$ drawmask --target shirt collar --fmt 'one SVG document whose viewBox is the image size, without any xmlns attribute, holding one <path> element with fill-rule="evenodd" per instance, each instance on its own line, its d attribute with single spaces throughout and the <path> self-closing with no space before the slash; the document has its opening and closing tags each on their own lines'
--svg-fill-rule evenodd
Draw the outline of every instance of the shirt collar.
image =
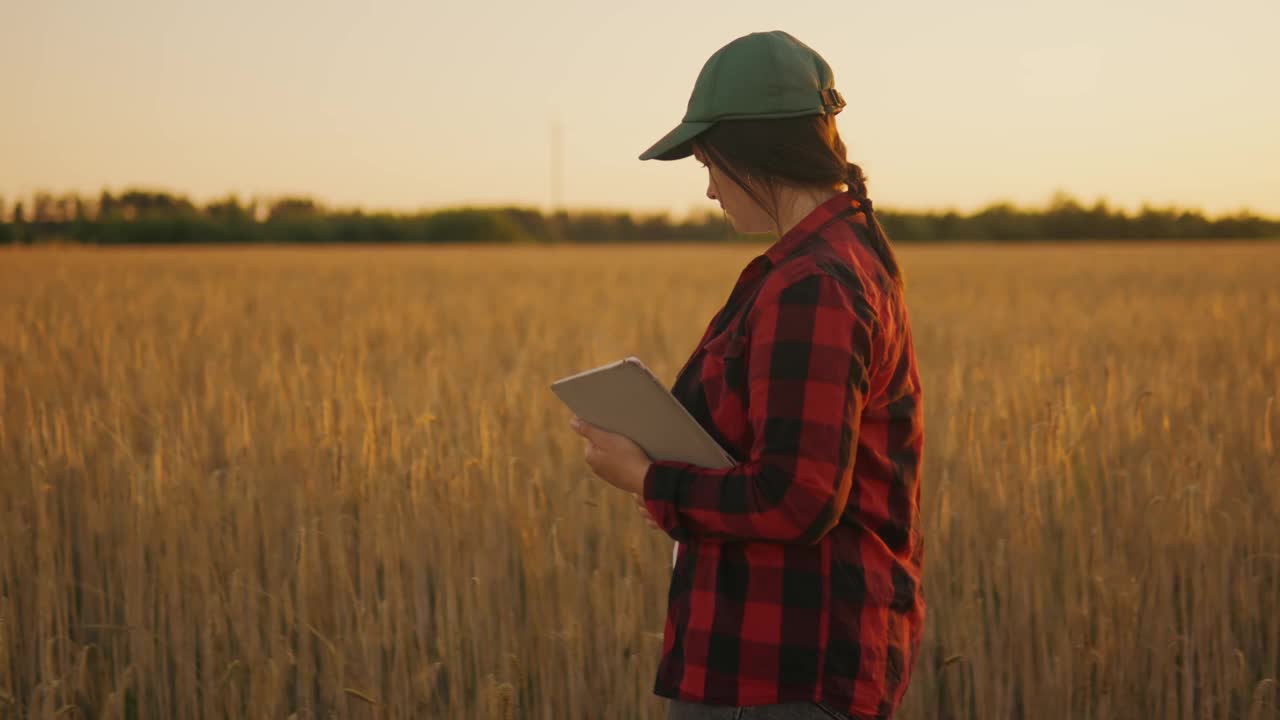
<svg viewBox="0 0 1280 720">
<path fill-rule="evenodd" d="M 776 265 L 797 250 L 817 231 L 834 219 L 842 215 L 858 213 L 861 204 L 846 190 L 836 194 L 819 205 L 785 233 L 759 257 L 767 258 L 771 266 Z M 862 214 L 855 214 L 855 221 L 866 224 Z"/>
</svg>

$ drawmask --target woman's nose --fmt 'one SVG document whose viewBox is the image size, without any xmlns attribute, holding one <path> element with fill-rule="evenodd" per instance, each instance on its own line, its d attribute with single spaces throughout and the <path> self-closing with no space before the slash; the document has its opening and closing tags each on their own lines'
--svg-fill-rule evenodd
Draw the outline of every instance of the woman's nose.
<svg viewBox="0 0 1280 720">
<path fill-rule="evenodd" d="M 715 192 L 713 187 L 709 185 L 706 192 L 708 199 L 716 200 L 717 196 Z"/>
</svg>

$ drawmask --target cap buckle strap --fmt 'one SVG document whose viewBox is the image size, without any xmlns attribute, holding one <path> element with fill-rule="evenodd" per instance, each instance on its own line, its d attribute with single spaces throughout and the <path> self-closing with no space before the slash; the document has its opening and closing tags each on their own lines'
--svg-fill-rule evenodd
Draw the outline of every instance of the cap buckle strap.
<svg viewBox="0 0 1280 720">
<path fill-rule="evenodd" d="M 840 92 L 833 87 L 824 89 L 819 91 L 820 98 L 822 102 L 824 112 L 837 113 L 847 105 Z"/>
</svg>

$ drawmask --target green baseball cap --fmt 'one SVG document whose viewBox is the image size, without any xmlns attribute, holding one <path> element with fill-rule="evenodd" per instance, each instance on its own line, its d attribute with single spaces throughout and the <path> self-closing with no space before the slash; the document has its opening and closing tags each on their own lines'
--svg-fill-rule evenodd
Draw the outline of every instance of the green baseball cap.
<svg viewBox="0 0 1280 720">
<path fill-rule="evenodd" d="M 786 32 L 775 30 L 749 34 L 735 39 L 715 52 L 705 63 L 697 78 L 682 122 L 639 156 L 640 160 L 675 160 L 692 155 L 691 140 L 721 120 L 745 118 L 781 118 L 839 112 L 846 104 L 834 85 L 833 73 L 827 62 L 816 52 Z"/>
</svg>

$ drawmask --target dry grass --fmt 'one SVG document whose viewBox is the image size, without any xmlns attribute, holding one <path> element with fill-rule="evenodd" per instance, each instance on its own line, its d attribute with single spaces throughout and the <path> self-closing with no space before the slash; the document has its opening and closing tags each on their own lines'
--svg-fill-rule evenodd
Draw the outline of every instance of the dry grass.
<svg viewBox="0 0 1280 720">
<path fill-rule="evenodd" d="M 665 600 L 670 545 L 641 524 L 627 501 L 588 477 L 577 438 L 547 386 L 550 379 L 634 352 L 669 381 L 755 247 L 643 249 L 7 251 L 0 254 L 0 717 L 610 717 L 661 717 L 651 693 Z M 904 249 L 927 407 L 926 499 L 928 631 L 902 718 L 1275 718 L 1280 644 L 1280 245 Z"/>
</svg>

